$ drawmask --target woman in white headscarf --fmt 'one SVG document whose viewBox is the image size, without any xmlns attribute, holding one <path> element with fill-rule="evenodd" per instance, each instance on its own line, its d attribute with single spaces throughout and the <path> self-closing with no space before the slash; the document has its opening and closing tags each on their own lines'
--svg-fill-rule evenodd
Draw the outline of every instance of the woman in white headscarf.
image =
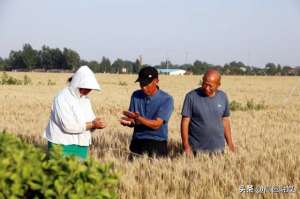
<svg viewBox="0 0 300 199">
<path fill-rule="evenodd" d="M 88 147 L 91 143 L 91 131 L 98 129 L 103 129 L 106 125 L 103 119 L 96 117 L 92 109 L 90 101 L 87 95 L 92 90 L 100 90 L 100 87 L 95 77 L 94 73 L 90 70 L 88 66 L 81 66 L 69 80 L 69 85 L 61 91 L 58 94 L 54 99 L 52 106 L 50 118 L 47 126 L 44 132 L 44 136 L 48 142 L 48 150 L 50 150 L 56 145 L 60 145 L 64 155 L 73 155 L 81 158 L 86 159 L 88 155 Z"/>
</svg>

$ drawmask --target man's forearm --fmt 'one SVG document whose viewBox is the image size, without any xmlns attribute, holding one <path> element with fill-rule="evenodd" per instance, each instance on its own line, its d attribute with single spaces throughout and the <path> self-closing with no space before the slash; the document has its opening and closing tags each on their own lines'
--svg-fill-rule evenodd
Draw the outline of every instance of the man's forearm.
<svg viewBox="0 0 300 199">
<path fill-rule="evenodd" d="M 150 128 L 155 129 L 159 129 L 163 124 L 163 120 L 159 118 L 158 118 L 155 120 L 151 120 L 141 116 L 140 116 L 135 120 L 137 123 L 138 124 L 142 124 Z"/>
<path fill-rule="evenodd" d="M 184 131 L 182 131 L 181 134 L 183 147 L 185 149 L 191 148 L 190 147 L 188 140 L 188 132 Z"/>
<path fill-rule="evenodd" d="M 227 144 L 228 145 L 230 150 L 233 151 L 234 151 L 234 147 L 235 149 L 233 142 L 231 132 L 230 122 L 229 118 L 223 118 L 224 132 L 225 139 Z"/>
<path fill-rule="evenodd" d="M 228 146 L 233 146 L 233 141 L 232 140 L 231 133 L 227 130 L 226 132 L 226 129 L 224 133 L 225 135 L 225 139 Z"/>
<path fill-rule="evenodd" d="M 189 129 L 189 119 L 185 118 L 183 118 L 181 122 L 181 135 L 183 147 L 185 150 L 188 149 L 190 149 L 190 147 L 188 139 L 189 131 L 188 133 Z"/>
</svg>

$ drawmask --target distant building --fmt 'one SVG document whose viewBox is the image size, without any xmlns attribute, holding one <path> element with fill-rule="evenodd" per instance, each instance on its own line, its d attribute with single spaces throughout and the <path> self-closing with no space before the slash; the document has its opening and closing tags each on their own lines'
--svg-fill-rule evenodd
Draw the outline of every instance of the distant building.
<svg viewBox="0 0 300 199">
<path fill-rule="evenodd" d="M 121 73 L 127 73 L 127 69 L 128 68 L 124 67 L 121 69 Z"/>
<path fill-rule="evenodd" d="M 172 75 L 185 75 L 186 71 L 187 70 L 177 69 L 157 69 L 159 73 L 163 74 Z"/>
<path fill-rule="evenodd" d="M 300 75 L 300 67 L 296 67 L 294 68 L 290 68 L 287 73 L 287 75 L 296 76 L 296 75 Z"/>
<path fill-rule="evenodd" d="M 193 71 L 191 69 L 187 69 L 185 75 L 193 75 Z"/>
</svg>

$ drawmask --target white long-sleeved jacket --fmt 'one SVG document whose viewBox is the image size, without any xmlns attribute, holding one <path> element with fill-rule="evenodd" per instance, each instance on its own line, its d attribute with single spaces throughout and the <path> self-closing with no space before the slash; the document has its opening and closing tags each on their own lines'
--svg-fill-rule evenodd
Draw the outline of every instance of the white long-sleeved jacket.
<svg viewBox="0 0 300 199">
<path fill-rule="evenodd" d="M 86 122 L 90 122 L 95 119 L 95 115 L 92 109 L 90 101 L 87 96 L 81 96 L 80 98 L 79 88 L 85 88 L 101 90 L 96 80 L 94 75 L 87 66 L 84 66 L 79 68 L 77 72 L 73 76 L 70 86 L 67 87 L 60 92 L 58 94 L 54 99 L 52 106 L 50 118 L 47 126 L 44 132 L 44 137 L 49 141 L 53 143 L 58 144 L 68 145 L 72 144 L 84 146 L 88 146 L 91 142 L 91 132 L 88 130 L 86 130 Z"/>
</svg>

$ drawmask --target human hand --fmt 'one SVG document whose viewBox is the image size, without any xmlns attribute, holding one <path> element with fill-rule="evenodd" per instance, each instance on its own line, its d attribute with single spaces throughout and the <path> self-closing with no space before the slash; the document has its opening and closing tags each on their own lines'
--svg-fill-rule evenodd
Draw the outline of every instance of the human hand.
<svg viewBox="0 0 300 199">
<path fill-rule="evenodd" d="M 232 144 L 228 146 L 230 151 L 234 153 L 235 151 L 236 153 L 236 147 Z"/>
<path fill-rule="evenodd" d="M 120 120 L 121 125 L 126 126 L 130 126 L 134 124 L 135 122 L 133 121 L 135 120 L 127 117 L 122 117 Z"/>
<path fill-rule="evenodd" d="M 137 112 L 123 111 L 123 115 L 125 115 L 127 117 L 135 120 L 136 119 L 141 115 Z"/>
<path fill-rule="evenodd" d="M 93 127 L 93 128 L 98 129 L 102 129 L 106 127 L 106 124 L 103 118 L 98 118 L 100 117 L 96 118 L 92 121 Z"/>
<path fill-rule="evenodd" d="M 186 156 L 191 158 L 192 156 L 193 158 L 193 153 L 191 148 L 192 147 L 188 146 L 184 148 L 184 153 Z"/>
</svg>

